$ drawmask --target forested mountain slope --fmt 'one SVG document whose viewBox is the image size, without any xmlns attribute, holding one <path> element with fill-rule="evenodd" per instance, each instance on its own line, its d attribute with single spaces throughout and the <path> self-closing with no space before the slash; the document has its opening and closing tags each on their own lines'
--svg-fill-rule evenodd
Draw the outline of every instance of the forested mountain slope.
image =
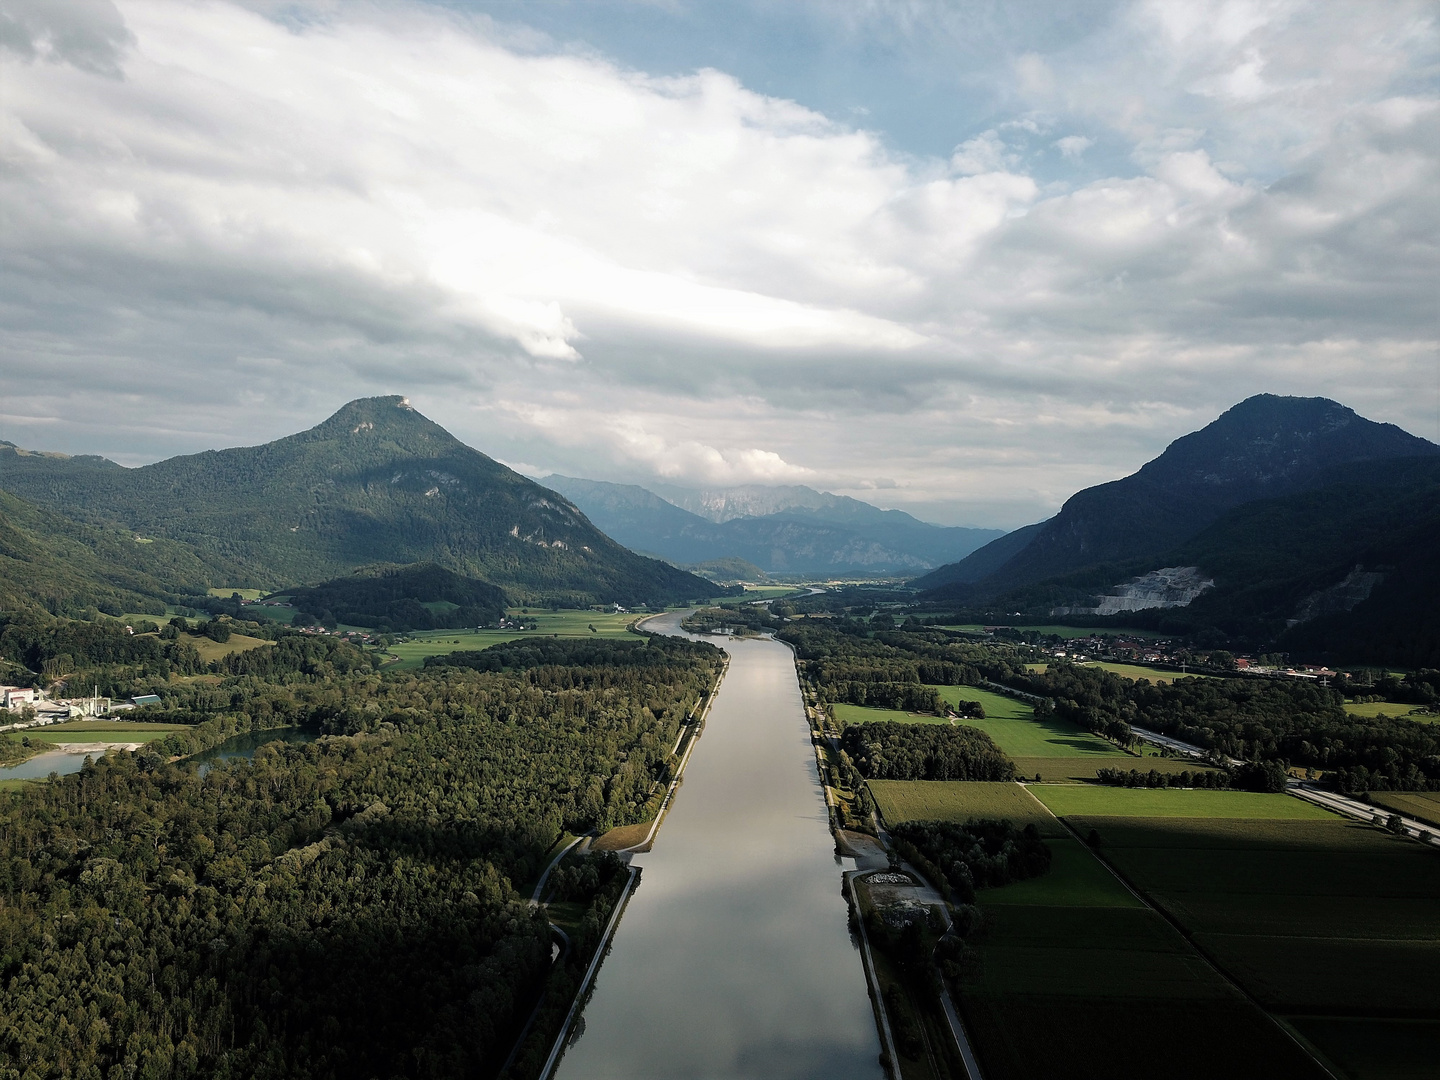
<svg viewBox="0 0 1440 1080">
<path fill-rule="evenodd" d="M 213 584 L 220 585 L 228 573 L 224 559 L 204 561 L 183 544 L 165 540 L 152 540 L 118 528 L 82 525 L 0 490 L 0 610 L 46 610 L 53 614 L 79 614 L 90 607 L 115 615 L 127 612 L 164 612 L 164 598 L 204 592 Z"/>
<path fill-rule="evenodd" d="M 600 532 L 569 501 L 465 445 L 395 396 L 356 400 L 313 429 L 262 445 L 181 456 L 137 469 L 124 469 L 101 459 L 28 455 L 0 447 L 0 487 L 99 524 L 119 523 L 143 535 L 183 541 L 207 560 L 224 560 L 242 570 L 244 579 L 224 583 L 272 588 L 327 580 L 363 564 L 432 562 L 505 588 L 516 599 L 660 604 L 707 595 L 713 586 L 663 563 L 635 555 Z"/>
<path fill-rule="evenodd" d="M 1205 428 L 1174 441 L 1163 453 L 1129 477 L 1078 492 L 1020 551 L 980 580 L 981 589 L 991 592 L 1050 579 L 1091 566 L 1149 558 L 1179 547 L 1226 511 L 1249 502 L 1310 490 L 1326 482 L 1329 470 L 1348 463 L 1440 455 L 1440 447 L 1391 425 L 1375 423 L 1328 399 L 1257 395 L 1235 406 Z"/>
</svg>

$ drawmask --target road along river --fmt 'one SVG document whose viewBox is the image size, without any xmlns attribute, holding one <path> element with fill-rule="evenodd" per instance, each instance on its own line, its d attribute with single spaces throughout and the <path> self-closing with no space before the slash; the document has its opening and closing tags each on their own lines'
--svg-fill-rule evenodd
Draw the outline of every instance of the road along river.
<svg viewBox="0 0 1440 1080">
<path fill-rule="evenodd" d="M 555 1072 L 561 1080 L 610 1080 L 770 1078 L 774 1080 L 879 1080 L 879 1044 L 859 953 L 848 926 L 841 874 L 851 863 L 836 857 L 791 650 L 769 639 L 719 640 L 732 658 L 674 803 L 649 853 L 634 856 L 644 872 L 626 908 L 583 1014 L 583 1026 Z M 678 635 L 682 612 L 647 621 L 646 629 Z"/>
</svg>

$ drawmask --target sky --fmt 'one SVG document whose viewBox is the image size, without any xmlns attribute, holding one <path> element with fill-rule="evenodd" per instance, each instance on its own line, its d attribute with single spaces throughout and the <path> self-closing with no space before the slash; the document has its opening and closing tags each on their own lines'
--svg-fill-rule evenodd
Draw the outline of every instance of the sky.
<svg viewBox="0 0 1440 1080">
<path fill-rule="evenodd" d="M 1077 489 L 1125 475 L 1245 397 L 1262 392 L 1328 397 L 1430 439 L 1440 439 L 1440 12 L 1435 2 L 1338 3 L 1255 0 L 1096 2 L 565 0 L 520 3 L 0 0 L 0 438 L 32 448 L 104 455 L 129 466 L 214 447 L 258 443 L 315 425 L 353 397 L 397 393 L 468 443 L 526 473 L 672 485 L 809 484 L 945 523 L 1010 528 L 1046 517 Z"/>
</svg>

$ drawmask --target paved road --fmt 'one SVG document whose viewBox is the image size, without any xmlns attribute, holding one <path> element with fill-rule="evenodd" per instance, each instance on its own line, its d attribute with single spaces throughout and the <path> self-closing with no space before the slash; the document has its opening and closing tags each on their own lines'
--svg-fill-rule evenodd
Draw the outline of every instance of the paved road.
<svg viewBox="0 0 1440 1080">
<path fill-rule="evenodd" d="M 1287 787 L 1287 793 L 1333 811 L 1366 821 L 1383 823 L 1390 815 L 1389 811 L 1334 792 L 1318 788 L 1306 781 L 1292 780 Z M 1146 729 L 1132 726 L 1132 730 L 1140 739 L 1198 758 L 1204 757 L 1204 752 L 1201 748 Z M 1440 844 L 1440 829 L 1402 815 L 1401 820 L 1407 835 L 1426 842 Z M 1238 759 L 1225 758 L 1232 767 L 1242 764 Z"/>
<path fill-rule="evenodd" d="M 1368 821 L 1378 821 L 1382 824 L 1392 813 L 1384 808 L 1373 806 L 1337 793 L 1317 788 L 1303 781 L 1292 781 L 1288 787 L 1288 793 L 1334 811 Z M 1440 830 L 1417 820 L 1401 815 L 1401 820 L 1407 835 L 1432 843 L 1440 844 Z"/>
<path fill-rule="evenodd" d="M 1165 735 L 1132 725 L 1131 729 L 1135 736 L 1144 741 L 1167 748 L 1197 759 L 1204 759 L 1208 752 L 1199 747 Z M 1237 759 L 1225 758 L 1231 766 L 1237 766 L 1242 763 Z"/>
</svg>

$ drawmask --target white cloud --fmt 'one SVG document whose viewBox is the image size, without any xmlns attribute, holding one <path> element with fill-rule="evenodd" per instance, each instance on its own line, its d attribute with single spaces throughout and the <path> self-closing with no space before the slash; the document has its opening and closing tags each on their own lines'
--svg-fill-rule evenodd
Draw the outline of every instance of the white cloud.
<svg viewBox="0 0 1440 1080">
<path fill-rule="evenodd" d="M 518 37 L 512 29 L 405 4 L 319 6 L 293 26 L 228 3 L 137 2 L 58 9 L 71 22 L 0 26 L 9 57 L 0 112 L 0 210 L 7 224 L 1 261 L 0 378 L 7 414 L 44 422 L 59 448 L 103 451 L 128 460 L 281 434 L 364 392 L 401 392 L 484 450 L 559 471 L 709 483 L 806 482 L 1018 525 L 1085 485 L 1129 470 L 1250 392 L 1324 393 L 1431 435 L 1440 167 L 1434 21 L 1422 4 L 1136 3 L 1077 45 L 1021 55 L 1011 73 L 1015 113 L 964 139 L 946 161 L 891 152 L 880 133 L 853 129 L 712 70 L 664 79 Z"/>
</svg>

